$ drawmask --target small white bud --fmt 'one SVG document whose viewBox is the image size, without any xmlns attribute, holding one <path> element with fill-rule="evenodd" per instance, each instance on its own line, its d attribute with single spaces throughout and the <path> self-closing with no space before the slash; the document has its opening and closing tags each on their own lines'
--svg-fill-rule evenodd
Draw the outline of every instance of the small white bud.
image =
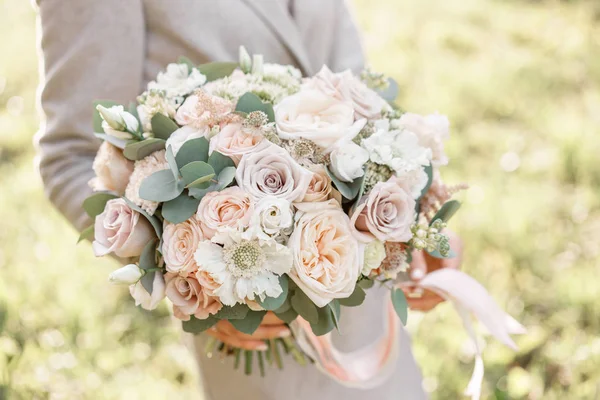
<svg viewBox="0 0 600 400">
<path fill-rule="evenodd" d="M 241 68 L 244 73 L 248 73 L 251 71 L 252 67 L 252 62 L 251 58 L 249 54 L 244 46 L 240 46 L 239 51 L 239 63 Z"/>
<path fill-rule="evenodd" d="M 144 271 L 139 268 L 136 264 L 129 264 L 112 272 L 109 276 L 109 281 L 114 284 L 125 284 L 129 285 L 134 284 L 139 281 L 142 276 L 144 275 Z"/>
<path fill-rule="evenodd" d="M 252 72 L 252 74 L 257 75 L 263 75 L 263 66 L 264 62 L 263 59 L 263 55 L 257 54 L 259 55 L 253 55 Z"/>
</svg>

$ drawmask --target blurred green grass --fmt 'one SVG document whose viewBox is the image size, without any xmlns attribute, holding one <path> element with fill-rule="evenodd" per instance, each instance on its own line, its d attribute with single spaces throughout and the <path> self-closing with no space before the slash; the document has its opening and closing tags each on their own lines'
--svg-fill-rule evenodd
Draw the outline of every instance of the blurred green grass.
<svg viewBox="0 0 600 400">
<path fill-rule="evenodd" d="M 517 340 L 521 350 L 516 354 L 490 339 L 485 349 L 486 374 L 483 398 L 512 399 L 591 399 L 600 397 L 600 282 L 600 166 L 597 160 L 600 149 L 600 5 L 597 1 L 385 0 L 377 2 L 355 0 L 357 18 L 363 29 L 372 67 L 395 77 L 401 86 L 400 105 L 421 114 L 438 110 L 448 115 L 454 125 L 448 150 L 453 163 L 444 176 L 448 182 L 467 181 L 472 188 L 460 196 L 466 205 L 451 225 L 467 242 L 464 269 L 485 284 L 500 304 L 529 328 L 530 334 Z M 88 245 L 75 246 L 77 235 L 46 201 L 33 163 L 34 151 L 31 141 L 38 124 L 35 108 L 37 65 L 35 50 L 35 15 L 28 2 L 20 0 L 0 0 L 0 399 L 32 399 L 197 398 L 197 375 L 166 309 L 150 314 L 134 307 L 125 289 L 112 287 L 105 281 L 112 262 L 94 259 Z M 445 305 L 425 316 L 411 315 L 415 351 L 433 399 L 458 399 L 471 373 L 473 353 L 453 309 Z"/>
</svg>

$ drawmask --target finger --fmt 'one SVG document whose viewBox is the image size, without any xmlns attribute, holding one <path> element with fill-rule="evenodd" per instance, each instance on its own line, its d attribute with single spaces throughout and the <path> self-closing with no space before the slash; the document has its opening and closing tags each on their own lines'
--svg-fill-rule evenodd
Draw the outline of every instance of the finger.
<svg viewBox="0 0 600 400">
<path fill-rule="evenodd" d="M 242 340 L 237 337 L 228 335 L 218 330 L 209 329 L 205 332 L 209 335 L 232 347 L 247 350 L 266 351 L 268 347 L 267 344 L 260 340 Z"/>
<path fill-rule="evenodd" d="M 410 278 L 414 281 L 418 281 L 422 279 L 427 273 L 427 264 L 426 260 L 422 251 L 416 250 L 412 252 L 412 260 L 410 266 Z"/>
<path fill-rule="evenodd" d="M 278 318 L 275 313 L 274 313 L 270 311 L 265 314 L 265 315 L 261 323 L 261 325 L 286 325 L 285 322 Z"/>
<path fill-rule="evenodd" d="M 416 311 L 420 311 L 424 312 L 429 311 L 436 307 L 436 306 L 444 301 L 444 299 L 438 296 L 436 297 L 412 298 L 407 299 L 407 301 L 409 308 Z"/>
<path fill-rule="evenodd" d="M 236 338 L 240 340 L 274 339 L 277 338 L 289 337 L 291 333 L 289 329 L 286 325 L 261 325 L 251 334 L 246 334 L 237 330 L 229 321 L 219 321 L 217 330 L 225 334 Z"/>
</svg>

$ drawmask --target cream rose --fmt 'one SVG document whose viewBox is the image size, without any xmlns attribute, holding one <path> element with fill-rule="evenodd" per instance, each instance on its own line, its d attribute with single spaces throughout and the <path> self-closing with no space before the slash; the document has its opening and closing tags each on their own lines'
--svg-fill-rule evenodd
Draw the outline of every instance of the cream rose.
<svg viewBox="0 0 600 400">
<path fill-rule="evenodd" d="M 175 119 L 178 124 L 184 126 L 189 125 L 198 130 L 209 128 L 226 120 L 236 118 L 235 114 L 232 114 L 235 108 L 233 103 L 220 97 L 209 94 L 204 91 L 200 90 L 186 99 L 182 105 L 178 108 Z"/>
<path fill-rule="evenodd" d="M 355 237 L 348 217 L 335 201 L 331 200 L 326 202 L 296 204 L 297 209 L 295 228 L 288 242 L 288 247 L 292 249 L 294 265 L 289 275 L 302 291 L 319 307 L 323 307 L 333 299 L 349 297 L 354 290 L 357 279 L 362 269 L 362 263 L 363 247 Z"/>
<path fill-rule="evenodd" d="M 337 178 L 344 182 L 351 182 L 364 175 L 363 167 L 369 159 L 369 152 L 352 141 L 346 141 L 335 146 L 330 156 L 330 169 Z"/>
<path fill-rule="evenodd" d="M 293 230 L 294 218 L 291 203 L 286 200 L 271 196 L 260 199 L 257 203 L 254 212 L 250 221 L 250 228 L 254 230 L 258 238 L 265 240 L 275 239 L 281 241 L 289 236 Z"/>
<path fill-rule="evenodd" d="M 222 307 L 221 302 L 216 297 L 210 296 L 204 291 L 194 274 L 183 275 L 174 273 L 168 273 L 165 275 L 166 285 L 166 295 L 173 304 L 174 317 L 186 321 L 190 320 L 190 316 L 194 315 L 197 319 L 205 319 L 212 315 L 216 314 Z"/>
<path fill-rule="evenodd" d="M 269 145 L 269 143 L 261 134 L 243 129 L 241 122 L 229 124 L 222 128 L 220 132 L 211 139 L 210 144 L 211 152 L 215 150 L 229 157 L 238 165 L 243 155 L 252 152 L 257 151 Z"/>
<path fill-rule="evenodd" d="M 363 197 L 353 211 L 351 220 L 362 241 L 367 242 L 377 239 L 381 241 L 404 242 L 410 240 L 412 236 L 410 228 L 416 218 L 415 209 L 416 203 L 408 188 L 394 177 L 386 182 L 379 182 L 372 188 L 368 195 Z"/>
<path fill-rule="evenodd" d="M 304 89 L 299 92 L 280 101 L 275 107 L 275 118 L 278 135 L 283 139 L 289 140 L 302 138 L 310 140 L 328 152 L 331 146 L 342 139 L 352 140 L 367 122 L 363 119 L 355 122 L 354 111 L 350 103 L 341 100 L 314 89 Z"/>
<path fill-rule="evenodd" d="M 218 229 L 247 227 L 254 209 L 253 201 L 248 194 L 238 187 L 231 187 L 218 192 L 211 192 L 204 196 L 199 205 L 196 215 L 197 219 L 203 224 L 203 230 L 207 238 L 211 238 Z"/>
<path fill-rule="evenodd" d="M 306 193 L 301 202 L 321 202 L 333 199 L 335 199 L 340 205 L 342 200 L 341 195 L 337 190 L 333 188 L 331 179 L 322 164 L 314 164 L 309 169 L 313 174 Z"/>
<path fill-rule="evenodd" d="M 258 151 L 244 155 L 236 170 L 236 181 L 240 188 L 257 200 L 267 196 L 273 196 L 287 200 L 291 202 L 302 199 L 305 195 L 312 177 L 312 173 L 297 163 L 287 151 L 275 145 L 272 144 Z"/>
<path fill-rule="evenodd" d="M 129 207 L 123 199 L 117 198 L 108 201 L 103 212 L 96 217 L 94 230 L 95 234 L 95 239 L 93 243 L 93 250 L 96 256 L 103 256 L 111 252 L 120 257 L 135 257 L 140 255 L 145 245 L 151 240 L 156 237 L 155 233 L 149 221 L 139 213 Z"/>
<path fill-rule="evenodd" d="M 94 160 L 93 167 L 96 177 L 90 180 L 89 185 L 95 191 L 111 191 L 120 195 L 124 194 L 134 167 L 134 163 L 124 157 L 122 151 L 105 140 L 100 147 L 98 152 Z"/>
<path fill-rule="evenodd" d="M 333 73 L 327 66 L 323 66 L 321 70 L 312 78 L 308 79 L 304 86 L 315 88 L 330 96 L 337 98 L 341 100 L 350 102 L 356 114 L 356 118 L 376 119 L 381 117 L 381 112 L 386 103 L 376 92 L 369 88 L 349 70 L 339 73 Z"/>
<path fill-rule="evenodd" d="M 197 265 L 194 258 L 194 254 L 199 243 L 206 239 L 200 222 L 194 218 L 193 218 L 178 224 L 174 224 L 166 222 L 163 232 L 162 254 L 165 262 L 167 271 L 174 273 L 189 273 L 197 270 Z"/>
<path fill-rule="evenodd" d="M 148 310 L 152 310 L 156 309 L 158 305 L 165 297 L 165 282 L 162 273 L 155 273 L 153 281 L 152 294 L 149 294 L 140 281 L 135 284 L 130 286 L 129 288 L 131 296 L 134 298 L 136 306 L 140 306 L 144 309 Z"/>
</svg>

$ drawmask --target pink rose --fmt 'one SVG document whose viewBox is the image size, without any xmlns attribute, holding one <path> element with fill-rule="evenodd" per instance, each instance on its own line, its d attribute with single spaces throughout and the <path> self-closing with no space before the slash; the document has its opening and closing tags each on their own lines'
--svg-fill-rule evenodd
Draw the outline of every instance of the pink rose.
<svg viewBox="0 0 600 400">
<path fill-rule="evenodd" d="M 212 138 L 210 144 L 211 152 L 214 150 L 229 157 L 238 165 L 243 155 L 252 152 L 257 151 L 269 145 L 269 143 L 260 133 L 254 132 L 243 128 L 241 123 L 234 123 L 224 126 L 218 134 Z"/>
<path fill-rule="evenodd" d="M 95 191 L 111 191 L 120 195 L 124 194 L 134 167 L 134 163 L 124 157 L 122 151 L 105 140 L 100 147 L 98 152 L 94 160 L 93 167 L 96 177 L 90 180 L 89 185 Z"/>
<path fill-rule="evenodd" d="M 218 192 L 211 192 L 204 196 L 199 205 L 196 215 L 197 219 L 202 222 L 204 231 L 208 238 L 211 238 L 218 229 L 223 228 L 230 228 L 247 227 L 254 208 L 253 202 L 248 194 L 238 187 L 231 187 Z"/>
<path fill-rule="evenodd" d="M 260 150 L 244 155 L 236 170 L 236 180 L 239 186 L 255 200 L 268 196 L 272 196 L 293 202 L 302 199 L 305 195 L 313 174 L 296 162 L 287 151 L 275 145 L 271 144 Z"/>
<path fill-rule="evenodd" d="M 337 202 L 331 200 L 327 202 L 303 203 L 296 204 L 297 209 L 295 229 L 289 239 L 288 246 L 293 252 L 293 267 L 288 275 L 309 298 L 319 307 L 323 307 L 333 299 L 349 297 L 352 293 L 362 269 L 362 261 L 363 247 L 359 243 L 355 236 L 348 217 Z"/>
<path fill-rule="evenodd" d="M 103 256 L 111 252 L 120 257 L 136 257 L 140 255 L 144 247 L 148 242 L 156 237 L 155 233 L 149 221 L 139 213 L 129 207 L 123 199 L 117 198 L 108 201 L 103 212 L 96 217 L 95 222 L 95 239 L 93 243 L 93 250 L 96 256 Z"/>
<path fill-rule="evenodd" d="M 174 317 L 186 321 L 190 320 L 190 316 L 193 315 L 199 319 L 205 319 L 212 315 L 216 314 L 222 307 L 222 305 L 218 298 L 208 295 L 198 281 L 194 274 L 183 275 L 174 273 L 165 273 L 166 287 L 166 295 L 173 304 Z"/>
<path fill-rule="evenodd" d="M 166 222 L 163 232 L 162 254 L 165 262 L 167 271 L 175 273 L 186 273 L 193 272 L 197 269 L 197 265 L 194 259 L 194 254 L 197 248 L 198 244 L 206 238 L 202 230 L 201 223 L 194 218 L 178 224 L 174 224 Z"/>
<path fill-rule="evenodd" d="M 305 195 L 301 202 L 319 202 L 326 201 L 330 199 L 335 199 L 340 205 L 342 201 L 341 195 L 337 190 L 333 188 L 331 180 L 322 164 L 316 164 L 310 167 L 310 171 L 314 172 Z"/>
<path fill-rule="evenodd" d="M 233 103 L 220 97 L 209 94 L 202 90 L 198 90 L 187 98 L 177 111 L 175 119 L 178 124 L 183 126 L 190 125 L 198 130 L 202 130 L 224 122 L 239 118 L 233 112 L 235 107 Z"/>
<path fill-rule="evenodd" d="M 381 112 L 385 104 L 385 100 L 380 97 L 376 92 L 369 88 L 349 70 L 339 73 L 333 73 L 327 66 L 323 66 L 321 70 L 312 78 L 308 80 L 305 86 L 315 88 L 330 96 L 337 98 L 337 99 L 350 102 L 356 114 L 355 118 L 377 119 L 381 117 Z"/>
<path fill-rule="evenodd" d="M 351 220 L 361 240 L 367 242 L 377 239 L 381 241 L 405 242 L 411 239 L 412 235 L 410 228 L 415 221 L 416 215 L 415 209 L 416 203 L 409 189 L 396 178 L 392 178 L 386 182 L 379 182 L 373 187 L 367 196 L 363 196 L 353 211 Z"/>
</svg>

